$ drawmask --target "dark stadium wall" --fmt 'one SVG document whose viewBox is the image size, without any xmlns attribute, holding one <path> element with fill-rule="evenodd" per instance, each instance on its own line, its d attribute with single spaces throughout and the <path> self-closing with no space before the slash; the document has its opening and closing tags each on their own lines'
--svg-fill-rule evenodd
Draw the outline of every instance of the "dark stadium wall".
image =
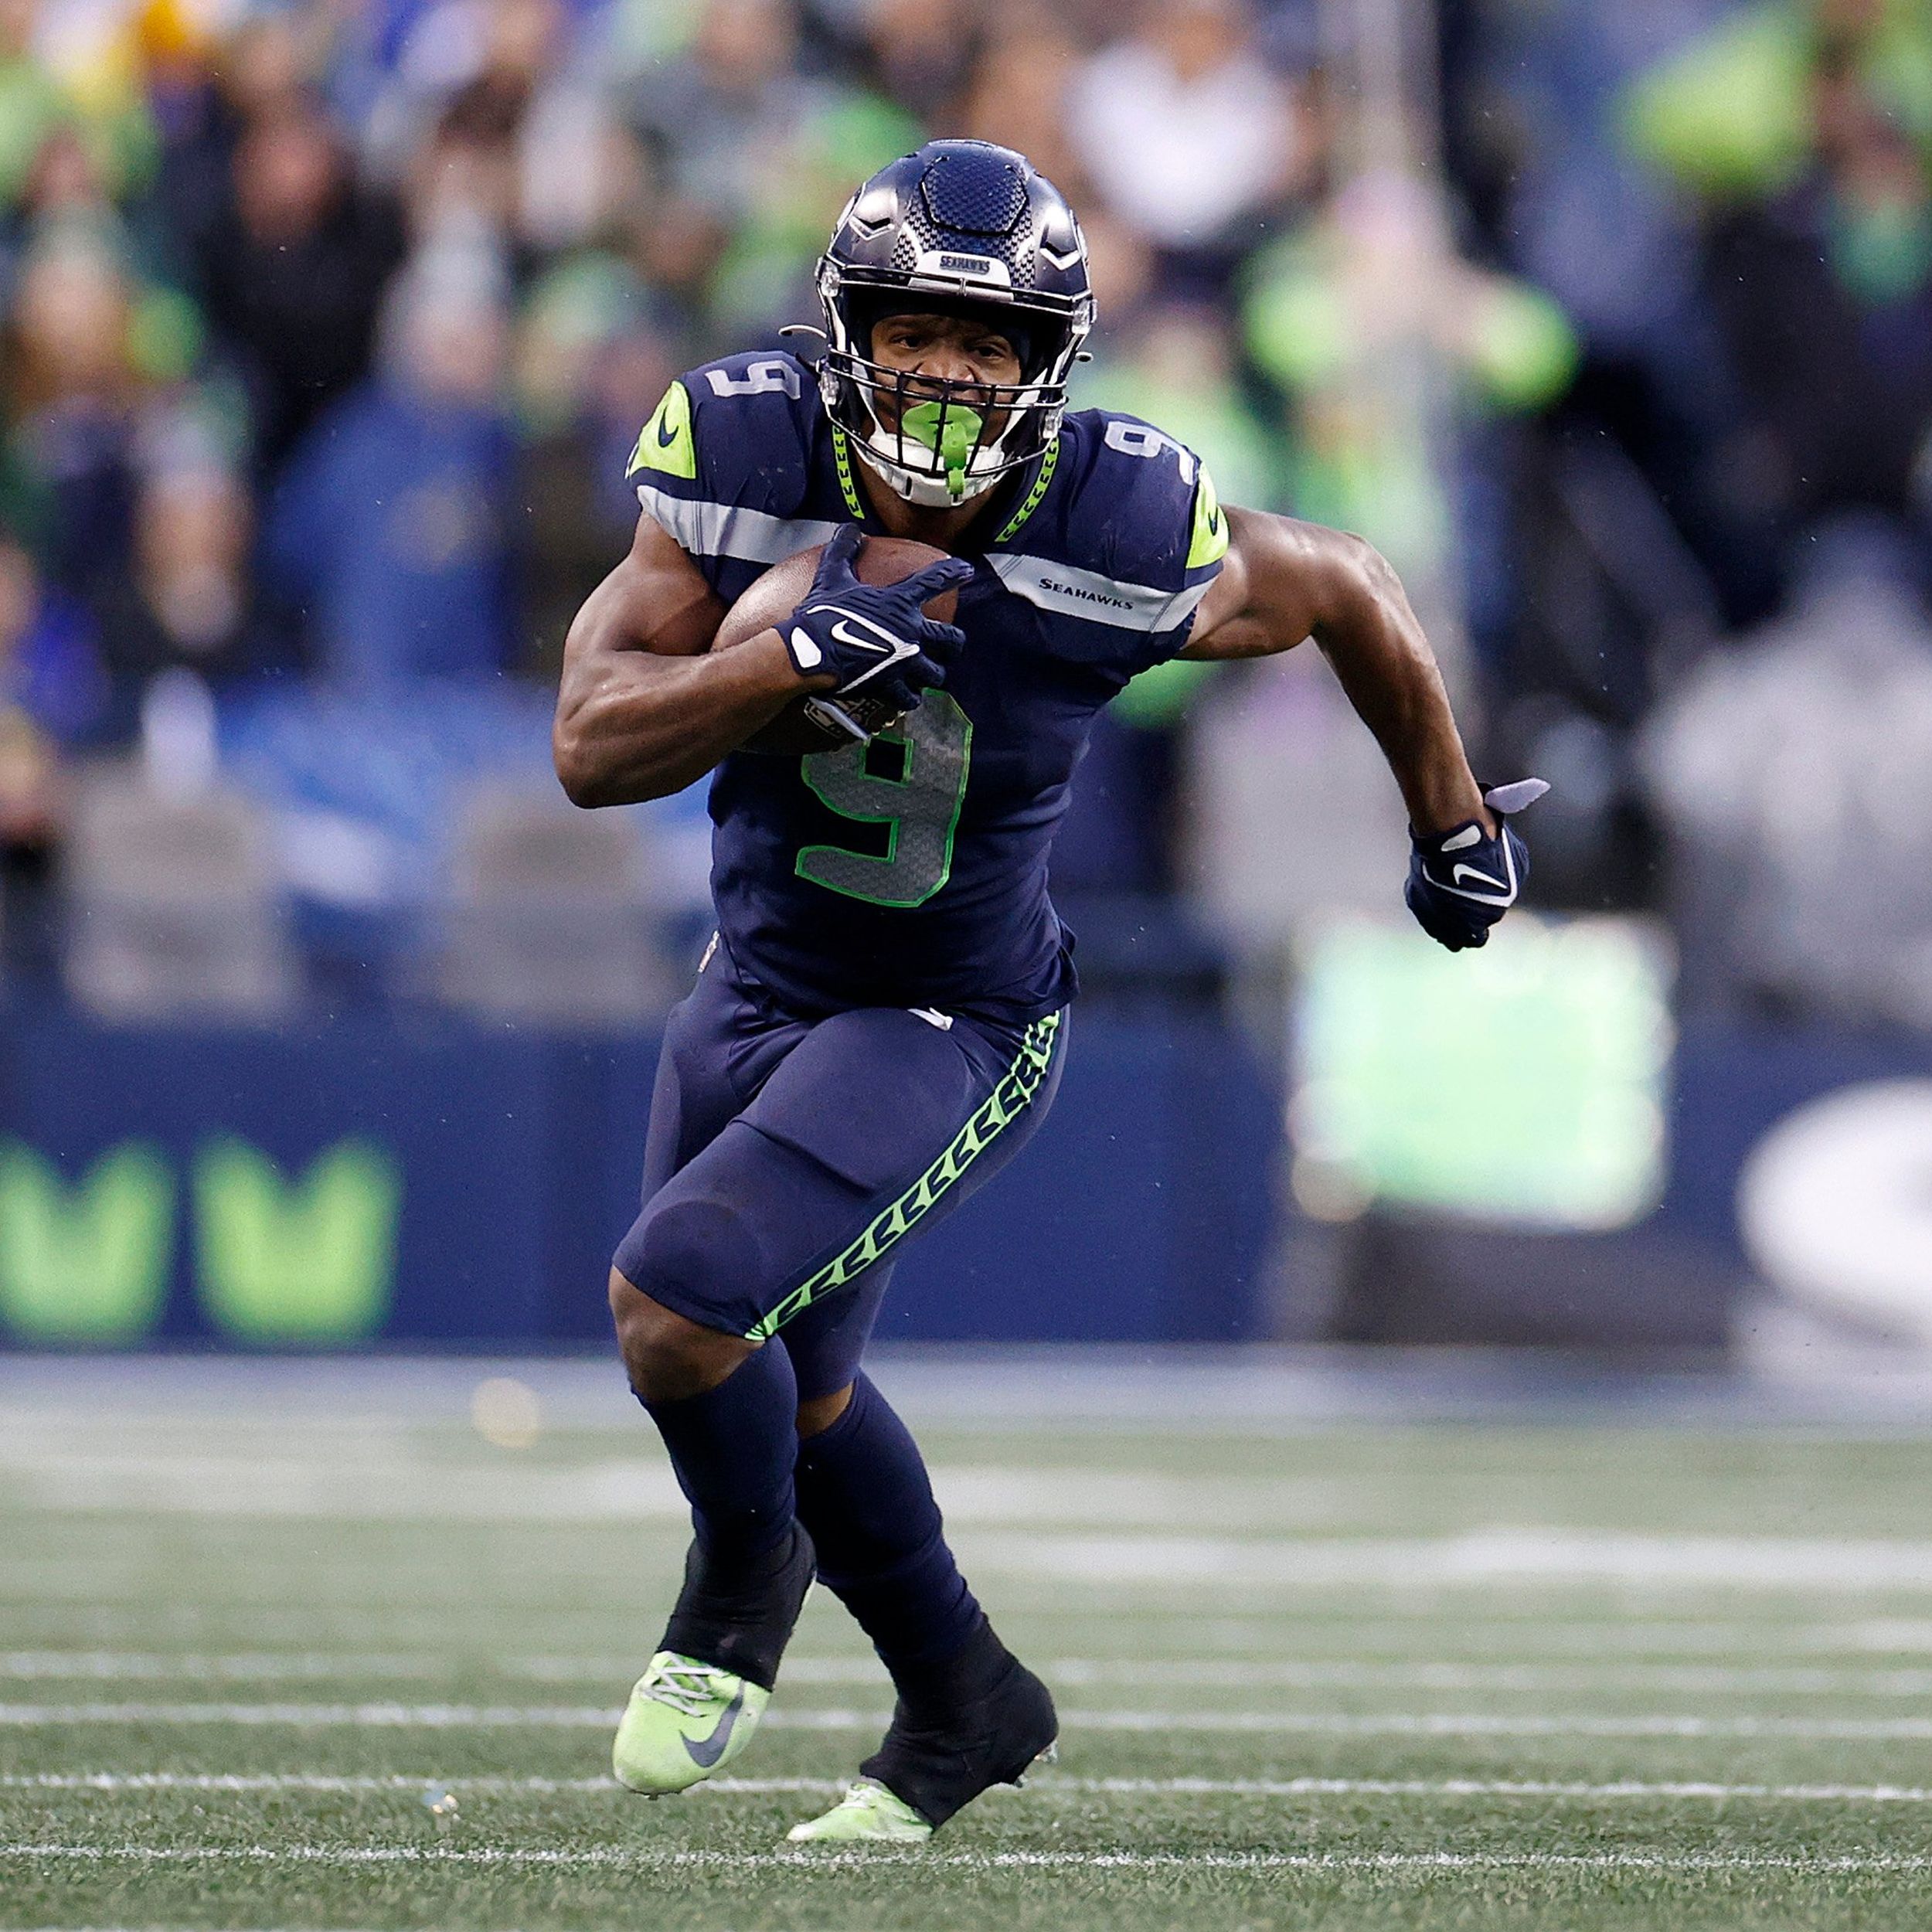
<svg viewBox="0 0 1932 1932">
<path fill-rule="evenodd" d="M 656 1040 L 546 1037 L 422 1016 L 294 1030 L 119 1029 L 18 1010 L 0 1031 L 0 1345 L 70 1349 L 601 1348 L 607 1335 L 603 1283 L 611 1249 L 634 1213 Z M 1765 1279 L 1838 1317 L 1882 1330 L 1932 1328 L 1921 1287 L 1932 1237 L 1919 1182 L 1932 1102 L 1932 1055 L 1922 1040 L 1817 1029 L 1790 1034 L 1699 1022 L 1682 1028 L 1670 1080 L 1668 1182 L 1660 1206 L 1632 1226 L 1602 1234 L 1508 1228 L 1389 1207 L 1329 1231 L 1333 1288 L 1320 1321 L 1291 1325 L 1299 1338 L 1390 1344 L 1481 1344 L 1644 1353 L 1723 1351 Z M 1214 1343 L 1263 1338 L 1276 1330 L 1278 1090 L 1237 1033 L 1208 1019 L 1131 1017 L 1083 1013 L 1057 1107 L 1023 1159 L 905 1252 L 879 1327 L 883 1340 Z M 1816 1118 L 1796 1158 L 1842 1173 L 1842 1186 L 1804 1183 L 1819 1209 L 1869 1223 L 1886 1205 L 1867 1183 L 1876 1165 L 1919 1189 L 1885 1222 L 1896 1262 L 1857 1253 L 1871 1230 L 1775 1226 L 1754 1241 L 1740 1206 L 1767 1148 Z M 1848 1278 L 1837 1284 L 1804 1257 L 1843 1248 Z M 1884 1134 L 1917 1145 L 1889 1162 Z"/>
<path fill-rule="evenodd" d="M 611 1250 L 634 1213 L 656 1041 L 543 1038 L 437 1020 L 340 1023 L 308 1031 L 112 1029 L 44 1015 L 0 1034 L 9 1073 L 0 1145 L 0 1338 L 39 1347 L 316 1349 L 385 1345 L 526 1348 L 602 1345 L 608 1334 L 604 1283 Z M 896 1339 L 1230 1342 L 1259 1335 L 1278 1099 L 1238 1039 L 1210 1022 L 1086 1022 L 1054 1113 L 1022 1161 L 906 1253 L 881 1332 Z"/>
</svg>

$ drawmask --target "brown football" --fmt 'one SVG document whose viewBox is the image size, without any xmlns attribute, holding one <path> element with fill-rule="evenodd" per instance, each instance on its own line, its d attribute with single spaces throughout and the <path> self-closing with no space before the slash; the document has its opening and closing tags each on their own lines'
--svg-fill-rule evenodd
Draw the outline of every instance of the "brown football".
<svg viewBox="0 0 1932 1932">
<path fill-rule="evenodd" d="M 731 648 L 784 622 L 810 592 L 823 546 L 813 546 L 773 566 L 750 586 L 723 618 L 713 644 L 713 651 Z M 820 726 L 805 712 L 813 693 L 795 699 L 747 743 L 745 750 L 798 756 L 850 744 L 850 736 L 837 729 Z M 946 559 L 947 553 L 918 542 L 885 536 L 868 536 L 862 543 L 852 566 L 860 582 L 876 585 L 892 584 Z M 857 722 L 875 731 L 883 727 L 896 715 L 877 702 L 855 697 L 845 703 Z M 947 623 L 954 620 L 957 593 L 948 590 L 923 605 L 927 616 Z"/>
</svg>

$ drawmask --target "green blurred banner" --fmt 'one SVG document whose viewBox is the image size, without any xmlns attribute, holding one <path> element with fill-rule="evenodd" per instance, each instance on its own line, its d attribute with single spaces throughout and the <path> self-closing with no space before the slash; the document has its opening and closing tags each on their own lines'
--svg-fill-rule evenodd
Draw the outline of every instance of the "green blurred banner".
<svg viewBox="0 0 1932 1932">
<path fill-rule="evenodd" d="M 1621 919 L 1546 921 L 1517 912 L 1480 951 L 1451 955 L 1414 932 L 1355 920 L 1328 927 L 1307 950 L 1296 1010 L 1290 1117 L 1294 1192 L 1303 1208 L 1323 1219 L 1347 1219 L 1376 1203 L 1424 1207 L 1488 1221 L 1546 1228 L 1601 1231 L 1628 1226 L 1648 1213 L 1662 1198 L 1666 1173 L 1665 1102 L 1673 1035 L 1668 1005 L 1670 954 L 1654 927 Z"/>
</svg>

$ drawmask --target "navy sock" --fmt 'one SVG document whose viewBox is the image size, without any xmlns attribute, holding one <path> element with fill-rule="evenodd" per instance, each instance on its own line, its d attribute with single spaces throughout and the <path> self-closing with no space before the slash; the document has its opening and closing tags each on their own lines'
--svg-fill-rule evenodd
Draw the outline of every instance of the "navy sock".
<svg viewBox="0 0 1932 1932">
<path fill-rule="evenodd" d="M 796 1476 L 798 1513 L 817 1546 L 820 1577 L 852 1613 L 896 1678 L 901 1668 L 937 1662 L 958 1651 L 982 1621 L 980 1610 L 943 1537 L 941 1518 L 920 1454 L 902 1420 L 862 1372 L 855 1377 L 851 1402 L 835 1423 L 800 1444 Z"/>
<path fill-rule="evenodd" d="M 791 1359 L 783 1347 L 768 1344 L 756 1350 L 722 1383 L 702 1394 L 677 1401 L 645 1405 L 662 1436 L 681 1488 L 692 1505 L 695 1532 L 708 1558 L 728 1569 L 740 1566 L 785 1543 L 794 1520 L 794 1468 L 798 1451 L 796 1430 L 797 1386 Z"/>
</svg>

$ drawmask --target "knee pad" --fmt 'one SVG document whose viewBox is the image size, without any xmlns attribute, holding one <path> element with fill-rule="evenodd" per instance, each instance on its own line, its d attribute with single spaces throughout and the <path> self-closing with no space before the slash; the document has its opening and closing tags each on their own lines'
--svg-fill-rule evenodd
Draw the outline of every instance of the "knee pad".
<svg viewBox="0 0 1932 1932">
<path fill-rule="evenodd" d="M 618 1250 L 614 1264 L 622 1274 L 653 1301 L 701 1325 L 740 1335 L 757 1319 L 757 1298 L 763 1257 L 756 1231 L 740 1206 L 726 1199 L 700 1196 L 680 1198 L 661 1196 L 641 1217 Z"/>
</svg>

